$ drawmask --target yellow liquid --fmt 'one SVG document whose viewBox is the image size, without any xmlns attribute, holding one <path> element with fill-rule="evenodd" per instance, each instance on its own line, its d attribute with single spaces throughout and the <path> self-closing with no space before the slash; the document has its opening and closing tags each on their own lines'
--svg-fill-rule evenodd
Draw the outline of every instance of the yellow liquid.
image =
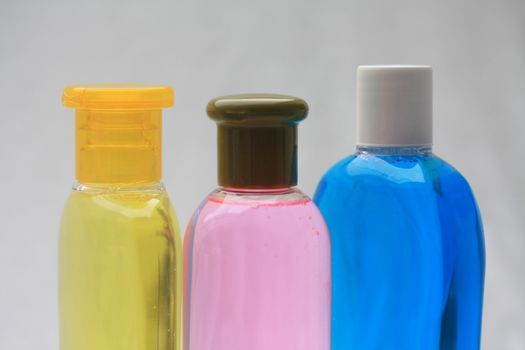
<svg viewBox="0 0 525 350">
<path fill-rule="evenodd" d="M 167 196 L 160 184 L 149 188 L 118 191 L 80 187 L 72 192 L 64 210 L 60 238 L 59 285 L 60 303 L 60 350 L 179 350 L 181 341 L 181 305 L 182 277 L 180 233 L 178 223 Z"/>
</svg>

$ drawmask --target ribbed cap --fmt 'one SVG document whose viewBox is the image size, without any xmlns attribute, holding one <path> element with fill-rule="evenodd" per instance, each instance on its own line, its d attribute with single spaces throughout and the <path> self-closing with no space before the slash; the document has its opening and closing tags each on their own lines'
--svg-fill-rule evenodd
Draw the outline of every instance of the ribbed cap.
<svg viewBox="0 0 525 350">
<path fill-rule="evenodd" d="M 304 100 L 291 96 L 268 94 L 244 94 L 220 97 L 212 100 L 208 103 L 207 110 L 208 115 L 218 124 L 218 181 L 220 186 L 233 188 L 254 189 L 280 188 L 293 186 L 297 184 L 297 124 L 307 116 L 308 106 Z"/>
<path fill-rule="evenodd" d="M 428 66 L 360 66 L 357 71 L 357 144 L 365 146 L 395 146 L 432 145 L 432 68 Z"/>
<path fill-rule="evenodd" d="M 72 86 L 65 88 L 62 98 L 64 106 L 76 109 L 76 177 L 79 182 L 93 184 L 128 184 L 158 182 L 161 178 L 162 114 L 162 108 L 173 105 L 174 97 L 173 89 L 168 86 L 160 86 L 114 84 L 110 85 L 86 85 Z"/>
</svg>

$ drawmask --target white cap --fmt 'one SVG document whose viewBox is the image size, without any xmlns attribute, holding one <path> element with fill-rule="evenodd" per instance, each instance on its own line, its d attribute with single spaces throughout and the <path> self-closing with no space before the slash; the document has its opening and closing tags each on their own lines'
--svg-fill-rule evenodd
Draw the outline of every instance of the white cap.
<svg viewBox="0 0 525 350">
<path fill-rule="evenodd" d="M 357 72 L 357 144 L 364 146 L 389 146 L 432 145 L 432 68 L 428 66 L 359 66 Z"/>
</svg>

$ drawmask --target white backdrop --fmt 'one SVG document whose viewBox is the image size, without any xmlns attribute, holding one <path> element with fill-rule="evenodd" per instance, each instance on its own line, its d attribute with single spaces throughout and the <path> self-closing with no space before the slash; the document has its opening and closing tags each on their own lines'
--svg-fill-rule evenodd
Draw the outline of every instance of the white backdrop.
<svg viewBox="0 0 525 350">
<path fill-rule="evenodd" d="M 74 177 L 74 111 L 62 108 L 60 99 L 64 85 L 87 82 L 135 82 L 171 84 L 177 91 L 176 106 L 164 113 L 164 178 L 183 227 L 202 197 L 216 185 L 215 126 L 205 115 L 204 108 L 210 97 L 239 92 L 272 92 L 292 94 L 307 99 L 311 108 L 309 118 L 300 125 L 299 173 L 300 187 L 311 195 L 320 176 L 331 164 L 353 151 L 355 136 L 355 71 L 357 64 L 431 64 L 434 68 L 435 152 L 456 166 L 468 178 L 477 196 L 484 219 L 487 249 L 486 293 L 483 332 L 483 349 L 525 349 L 525 164 L 524 160 L 525 136 L 525 2 L 518 0 L 484 1 L 476 0 L 454 1 L 331 1 L 268 0 L 264 1 L 88 0 L 0 0 L 0 168 L 2 187 L 0 214 L 0 349 L 57 349 L 57 233 L 61 211 Z"/>
</svg>

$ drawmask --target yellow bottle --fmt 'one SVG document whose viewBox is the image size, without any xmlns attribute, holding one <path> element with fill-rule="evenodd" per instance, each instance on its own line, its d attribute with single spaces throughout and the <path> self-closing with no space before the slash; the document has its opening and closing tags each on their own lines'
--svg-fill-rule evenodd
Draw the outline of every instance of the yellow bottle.
<svg viewBox="0 0 525 350">
<path fill-rule="evenodd" d="M 162 86 L 90 86 L 66 87 L 62 99 L 65 106 L 76 109 L 76 178 L 78 182 L 74 187 L 65 207 L 60 231 L 59 268 L 60 343 L 61 350 L 179 350 L 181 341 L 181 294 L 182 288 L 181 249 L 179 225 L 161 180 L 161 146 L 162 108 L 173 105 L 173 89 Z"/>
</svg>

